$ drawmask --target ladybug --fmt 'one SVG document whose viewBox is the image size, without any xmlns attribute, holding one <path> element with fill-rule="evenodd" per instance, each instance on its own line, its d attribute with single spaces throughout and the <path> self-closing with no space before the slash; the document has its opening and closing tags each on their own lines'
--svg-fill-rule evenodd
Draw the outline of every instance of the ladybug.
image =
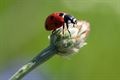
<svg viewBox="0 0 120 80">
<path fill-rule="evenodd" d="M 72 23 L 74 28 L 75 23 L 76 25 L 77 23 L 77 19 L 75 17 L 68 14 L 64 12 L 56 12 L 51 14 L 46 18 L 45 25 L 46 30 L 51 31 L 51 30 L 54 31 L 58 28 L 63 27 L 64 30 L 66 24 L 66 26 L 68 31 L 69 31 L 70 34 L 70 31 L 68 30 L 69 26 L 69 23 Z M 64 34 L 64 31 L 63 32 Z"/>
</svg>

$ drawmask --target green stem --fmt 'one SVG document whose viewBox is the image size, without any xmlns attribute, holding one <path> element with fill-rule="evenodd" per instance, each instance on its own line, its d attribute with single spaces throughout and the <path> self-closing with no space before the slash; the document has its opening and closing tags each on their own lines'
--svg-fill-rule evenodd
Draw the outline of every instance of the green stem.
<svg viewBox="0 0 120 80">
<path fill-rule="evenodd" d="M 20 80 L 31 71 L 37 67 L 39 65 L 43 63 L 49 59 L 57 53 L 57 51 L 55 47 L 56 46 L 50 45 L 49 47 L 45 49 L 38 55 L 25 65 L 16 72 L 9 80 Z"/>
</svg>

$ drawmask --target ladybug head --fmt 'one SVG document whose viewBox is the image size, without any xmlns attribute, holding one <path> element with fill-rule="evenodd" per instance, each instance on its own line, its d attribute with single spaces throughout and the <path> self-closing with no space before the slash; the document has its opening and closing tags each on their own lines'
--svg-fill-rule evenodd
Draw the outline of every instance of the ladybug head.
<svg viewBox="0 0 120 80">
<path fill-rule="evenodd" d="M 56 12 L 56 13 L 51 14 L 46 18 L 45 25 L 46 30 L 54 30 L 60 27 L 64 24 L 64 19 L 61 15 L 60 12 Z"/>
</svg>

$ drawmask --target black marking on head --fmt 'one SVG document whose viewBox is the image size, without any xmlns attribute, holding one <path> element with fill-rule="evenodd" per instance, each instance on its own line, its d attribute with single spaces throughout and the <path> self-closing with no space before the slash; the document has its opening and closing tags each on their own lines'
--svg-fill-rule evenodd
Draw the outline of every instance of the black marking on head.
<svg viewBox="0 0 120 80">
<path fill-rule="evenodd" d="M 72 22 L 72 16 L 70 15 L 66 15 L 64 16 L 64 20 L 67 24 L 69 21 Z"/>
<path fill-rule="evenodd" d="M 77 23 L 77 19 L 75 18 L 74 17 L 72 21 L 75 25 Z"/>
<path fill-rule="evenodd" d="M 65 15 L 64 17 L 64 21 L 67 23 L 71 23 L 76 24 L 77 23 L 77 19 L 73 16 L 69 15 Z"/>
</svg>

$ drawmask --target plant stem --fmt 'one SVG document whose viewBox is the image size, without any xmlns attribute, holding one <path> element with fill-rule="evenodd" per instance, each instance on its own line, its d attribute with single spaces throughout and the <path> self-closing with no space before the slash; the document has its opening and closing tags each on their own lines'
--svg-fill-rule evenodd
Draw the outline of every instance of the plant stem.
<svg viewBox="0 0 120 80">
<path fill-rule="evenodd" d="M 26 64 L 15 73 L 9 80 L 20 80 L 31 71 L 37 67 L 39 65 L 43 63 L 49 59 L 57 53 L 56 47 L 52 45 L 49 46 L 49 47 L 45 49 L 39 54 L 29 62 Z"/>
</svg>

